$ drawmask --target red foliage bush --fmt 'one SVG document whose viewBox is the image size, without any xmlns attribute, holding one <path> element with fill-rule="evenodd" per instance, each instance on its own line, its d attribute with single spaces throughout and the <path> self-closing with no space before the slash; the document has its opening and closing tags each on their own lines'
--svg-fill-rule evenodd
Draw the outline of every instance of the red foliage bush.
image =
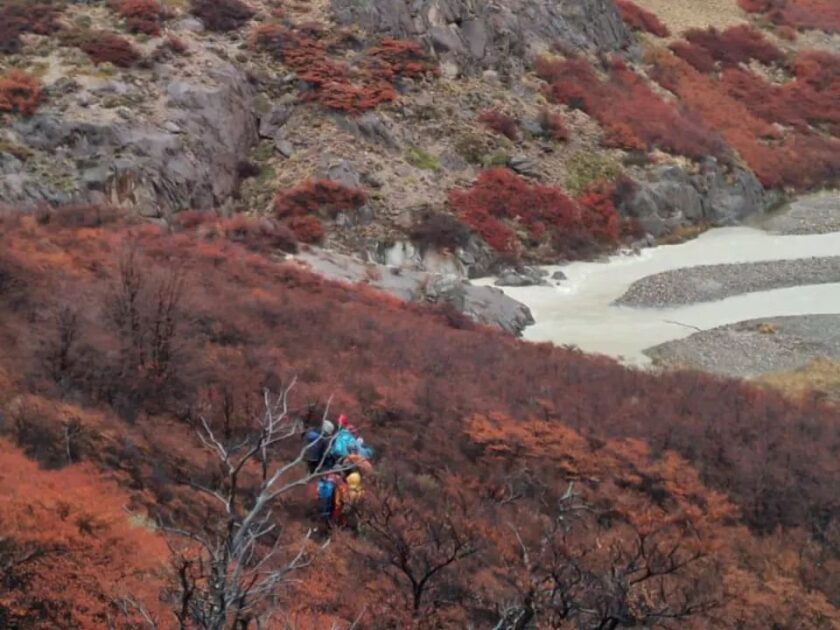
<svg viewBox="0 0 840 630">
<path fill-rule="evenodd" d="M 116 66 L 125 68 L 133 66 L 141 60 L 142 56 L 129 40 L 117 34 L 105 31 L 72 31 L 62 35 L 62 41 L 64 45 L 77 47 L 87 54 L 95 64 L 110 63 Z"/>
<path fill-rule="evenodd" d="M 666 102 L 649 88 L 643 79 L 621 62 L 613 62 L 607 79 L 603 81 L 598 78 L 589 63 L 582 59 L 573 59 L 565 61 L 550 61 L 539 59 L 536 68 L 538 74 L 548 82 L 547 95 L 553 100 L 584 111 L 595 118 L 605 130 L 605 145 L 630 150 L 650 150 L 655 148 L 696 159 L 711 155 L 724 156 L 725 147 L 715 132 L 697 119 Z"/>
<path fill-rule="evenodd" d="M 320 179 L 313 181 L 308 181 L 292 189 L 282 189 L 277 191 L 274 201 L 274 208 L 278 217 L 283 218 L 311 215 L 320 215 L 333 220 L 341 212 L 348 212 L 359 208 L 367 202 L 367 195 L 363 190 L 351 188 L 332 180 Z"/>
<path fill-rule="evenodd" d="M 774 24 L 805 30 L 821 30 L 828 33 L 840 33 L 840 5 L 834 0 L 738 0 L 739 4 L 745 11 L 753 13 L 764 13 Z"/>
<path fill-rule="evenodd" d="M 714 57 L 704 48 L 694 44 L 684 41 L 679 41 L 671 44 L 669 47 L 672 52 L 699 71 L 707 74 L 716 71 L 717 67 Z"/>
<path fill-rule="evenodd" d="M 614 189 L 610 186 L 601 184 L 592 187 L 577 197 L 576 201 L 583 210 L 582 219 L 586 233 L 590 234 L 594 239 L 600 242 L 617 242 L 621 231 L 621 220 L 614 203 Z"/>
<path fill-rule="evenodd" d="M 622 19 L 626 24 L 635 29 L 653 34 L 659 37 L 666 37 L 670 36 L 670 32 L 666 25 L 653 13 L 640 7 L 631 0 L 616 0 L 616 4 Z"/>
<path fill-rule="evenodd" d="M 675 93 L 687 107 L 694 111 L 709 125 L 719 132 L 756 174 L 766 187 L 787 186 L 798 189 L 807 189 L 837 177 L 840 167 L 840 145 L 837 141 L 808 133 L 794 132 L 785 136 L 759 115 L 783 119 L 778 122 L 794 123 L 802 110 L 790 109 L 785 99 L 772 89 L 757 88 L 757 83 L 746 74 L 728 73 L 722 83 L 701 74 L 682 60 L 670 55 L 663 55 L 658 59 L 653 75 L 665 88 Z M 766 103 L 757 104 L 756 98 L 768 98 Z M 728 89 L 733 90 L 737 98 L 730 95 Z"/>
<path fill-rule="evenodd" d="M 334 284 L 220 238 L 209 240 L 196 232 L 108 225 L 93 231 L 19 221 L 19 227 L 4 223 L 0 261 L 11 260 L 25 298 L 22 310 L 10 309 L 0 294 L 0 338 L 9 341 L 0 355 L 0 390 L 6 435 L 35 418 L 50 428 L 59 458 L 91 461 L 125 484 L 125 494 L 81 478 L 76 464 L 54 475 L 19 457 L 2 457 L 0 468 L 0 554 L 6 568 L 8 553 L 67 542 L 62 551 L 7 570 L 0 605 L 20 627 L 100 627 L 107 618 L 107 604 L 128 592 L 160 619 L 171 618 L 171 598 L 155 596 L 166 565 L 146 528 L 131 525 L 123 506 L 147 505 L 170 523 L 201 532 L 223 521 L 193 487 L 217 488 L 217 460 L 199 452 L 191 426 L 200 415 L 219 430 L 252 420 L 262 390 L 299 378 L 291 400 L 294 415 L 319 419 L 323 410 L 306 404 L 336 394 L 329 413 L 347 413 L 377 451 L 377 481 L 364 480 L 368 498 L 378 501 L 379 481 L 398 483 L 384 495 L 395 509 L 379 511 L 399 521 L 369 537 L 336 528 L 331 545 L 280 601 L 295 620 L 299 609 L 323 615 L 306 627 L 350 626 L 362 606 L 370 606 L 364 623 L 409 628 L 416 617 L 410 580 L 382 565 L 390 560 L 377 538 L 404 540 L 414 568 L 449 551 L 429 541 L 476 540 L 472 557 L 444 568 L 426 593 L 421 613 L 432 627 L 486 627 L 498 619 L 495 601 L 519 602 L 533 592 L 554 594 L 550 573 L 583 570 L 582 588 L 597 587 L 582 609 L 631 610 L 633 625 L 645 611 L 672 614 L 657 598 L 675 591 L 721 594 L 710 611 L 675 620 L 675 627 L 833 627 L 838 621 L 835 580 L 837 409 L 808 398 L 797 402 L 745 383 L 688 371 L 656 373 L 626 368 L 612 360 L 546 344 L 529 344 L 479 326 L 473 329 L 436 312 L 386 299 L 369 288 Z M 59 338 L 49 312 L 68 303 L 80 307 L 78 342 L 103 363 L 85 360 L 84 369 L 128 387 L 131 375 L 110 370 L 109 356 L 121 351 L 101 307 L 107 273 L 133 247 L 148 278 L 176 268 L 189 275 L 180 309 L 177 344 L 192 351 L 175 364 L 185 383 L 161 413 L 146 413 L 133 424 L 118 420 L 112 400 L 75 382 L 56 383 L 39 357 L 40 342 Z M 292 493 L 275 511 L 295 540 L 309 529 L 308 498 Z M 633 599 L 613 605 L 616 579 L 645 573 L 666 571 L 675 582 L 637 585 Z M 539 621 L 554 627 L 594 627 L 589 618 L 563 619 L 566 589 L 559 606 L 540 608 Z M 688 550 L 702 557 L 685 575 L 670 572 Z M 260 482 L 259 470 L 243 470 L 248 492 Z M 585 519 L 582 539 L 575 534 L 578 511 Z M 91 515 L 96 533 L 78 531 Z M 660 537 L 676 524 L 675 539 Z M 81 432 L 67 431 L 78 417 Z"/>
<path fill-rule="evenodd" d="M 548 240 L 558 256 L 576 256 L 581 248 L 592 247 L 593 243 L 614 242 L 618 235 L 619 220 L 614 207 L 610 210 L 593 202 L 587 206 L 578 206 L 558 188 L 531 183 L 503 167 L 483 171 L 471 188 L 450 190 L 449 203 L 464 222 L 484 238 L 492 248 L 504 253 L 516 253 L 519 249 L 516 232 L 502 221 L 523 227 L 526 233 L 524 239 L 537 243 Z"/>
<path fill-rule="evenodd" d="M 161 30 L 161 25 L 167 14 L 163 7 L 158 0 L 123 0 L 117 4 L 117 12 L 125 18 L 127 25 L 132 32 L 138 32 L 156 36 L 160 34 Z"/>
<path fill-rule="evenodd" d="M 251 20 L 255 14 L 255 10 L 240 0 L 191 0 L 191 13 L 201 19 L 207 29 L 217 32 L 227 32 L 237 30 Z"/>
<path fill-rule="evenodd" d="M 704 50 L 714 59 L 725 65 L 734 65 L 747 62 L 753 59 L 765 64 L 779 63 L 785 60 L 785 54 L 777 47 L 765 39 L 763 35 L 752 27 L 747 25 L 743 25 L 730 28 L 722 32 L 713 27 L 704 30 L 698 29 L 689 29 L 684 36 L 688 42 Z"/>
<path fill-rule="evenodd" d="M 112 613 L 113 601 L 127 588 L 156 615 L 166 614 L 159 602 L 159 591 L 164 585 L 160 570 L 167 560 L 166 541 L 150 528 L 140 527 L 131 522 L 127 509 L 131 504 L 129 493 L 90 464 L 72 466 L 60 471 L 44 470 L 4 439 L 0 443 L 0 485 L 0 510 L 4 516 L 0 524 L 0 556 L 3 560 L 4 586 L 0 599 L 0 618 L 6 628 L 98 628 Z"/>
<path fill-rule="evenodd" d="M 840 100 L 840 56 L 820 51 L 805 51 L 796 57 L 793 64 L 795 79 L 781 85 L 770 84 L 761 77 L 749 71 L 738 68 L 727 69 L 723 74 L 721 82 L 729 95 L 745 104 L 754 114 L 767 121 L 794 127 L 800 131 L 808 131 L 809 126 L 827 125 L 834 136 L 840 135 L 840 112 L 836 105 Z"/>
<path fill-rule="evenodd" d="M 519 124 L 516 119 L 498 110 L 493 109 L 484 111 L 479 115 L 478 120 L 496 133 L 504 136 L 513 141 L 517 140 L 519 133 Z"/>
<path fill-rule="evenodd" d="M 0 7 L 0 53 L 10 54 L 19 51 L 21 46 L 20 35 L 27 33 L 47 35 L 59 30 L 57 19 L 63 8 L 57 4 L 46 2 L 31 2 L 27 0 L 5 0 Z"/>
<path fill-rule="evenodd" d="M 40 82 L 35 78 L 19 70 L 12 70 L 4 75 L 0 75 L 0 112 L 16 112 L 28 116 L 33 115 L 40 103 L 42 90 Z"/>
<path fill-rule="evenodd" d="M 273 23 L 259 25 L 252 35 L 252 45 L 265 51 L 297 72 L 299 78 L 309 86 L 309 92 L 303 94 L 305 99 L 317 101 L 326 107 L 352 114 L 358 114 L 374 108 L 379 104 L 396 99 L 394 82 L 399 76 L 414 77 L 435 71 L 427 56 L 417 44 L 403 40 L 383 39 L 379 46 L 371 49 L 359 68 L 351 69 L 344 62 L 333 59 L 331 55 L 340 51 L 342 47 L 338 42 L 320 41 L 323 36 L 319 29 L 305 27 L 289 28 Z"/>
<path fill-rule="evenodd" d="M 391 81 L 399 77 L 416 77 L 437 73 L 437 68 L 421 46 L 417 43 L 412 41 L 390 38 L 383 38 L 378 45 L 367 52 L 371 60 L 374 73 L 383 79 Z"/>
<path fill-rule="evenodd" d="M 251 250 L 264 252 L 277 249 L 288 252 L 293 252 L 297 251 L 294 234 L 285 226 L 273 220 L 264 218 L 253 218 L 242 215 L 238 215 L 230 219 L 218 221 L 218 225 L 221 232 L 228 240 L 239 243 Z"/>
<path fill-rule="evenodd" d="M 285 225 L 289 228 L 299 242 L 310 244 L 318 243 L 324 240 L 325 232 L 321 220 L 314 216 L 293 216 L 285 221 Z"/>
</svg>

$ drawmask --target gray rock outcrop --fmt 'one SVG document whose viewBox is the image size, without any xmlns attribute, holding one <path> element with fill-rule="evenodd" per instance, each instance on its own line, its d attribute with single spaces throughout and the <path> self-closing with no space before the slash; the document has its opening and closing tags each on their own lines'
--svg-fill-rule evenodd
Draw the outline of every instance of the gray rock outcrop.
<svg viewBox="0 0 840 630">
<path fill-rule="evenodd" d="M 253 92 L 245 76 L 231 65 L 220 62 L 208 68 L 200 80 L 162 76 L 158 101 L 163 113 L 155 118 L 102 116 L 102 122 L 88 116 L 84 120 L 46 108 L 33 118 L 17 120 L 7 134 L 14 144 L 44 155 L 45 159 L 10 164 L 6 159 L 0 177 L 0 202 L 25 207 L 45 203 L 57 205 L 72 203 L 112 203 L 131 208 L 146 216 L 156 216 L 186 208 L 204 209 L 223 206 L 237 187 L 237 164 L 257 140 L 257 121 L 253 113 Z"/>
<path fill-rule="evenodd" d="M 616 51 L 628 46 L 633 41 L 611 0 L 513 0 L 503 3 L 481 0 L 331 0 L 332 9 L 339 23 L 359 26 L 371 33 L 418 39 L 424 42 L 443 59 L 465 68 L 508 67 L 521 66 L 523 61 L 559 42 L 574 48 Z"/>
<path fill-rule="evenodd" d="M 712 159 L 705 163 L 698 174 L 691 174 L 677 166 L 669 166 L 658 169 L 652 173 L 649 181 L 637 182 L 639 189 L 623 209 L 625 213 L 638 218 L 644 230 L 657 237 L 679 226 L 703 223 L 719 226 L 733 225 L 752 215 L 761 213 L 780 202 L 782 197 L 778 192 L 765 190 L 755 176 L 749 171 L 737 167 L 731 174 L 726 174 Z"/>
<path fill-rule="evenodd" d="M 374 263 L 365 263 L 353 257 L 325 250 L 315 249 L 297 254 L 296 259 L 313 271 L 331 280 L 354 283 L 363 282 L 407 302 L 434 304 L 447 304 L 478 322 L 498 327 L 514 335 L 520 335 L 526 326 L 533 324 L 534 320 L 527 306 L 507 296 L 499 289 L 493 287 L 473 286 L 457 275 L 451 274 L 438 274 L 416 269 L 386 266 Z"/>
</svg>

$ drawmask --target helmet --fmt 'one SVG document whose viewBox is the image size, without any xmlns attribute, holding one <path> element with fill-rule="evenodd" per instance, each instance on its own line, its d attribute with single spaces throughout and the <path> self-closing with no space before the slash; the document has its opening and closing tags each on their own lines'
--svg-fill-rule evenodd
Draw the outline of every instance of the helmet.
<svg viewBox="0 0 840 630">
<path fill-rule="evenodd" d="M 323 433 L 327 435 L 332 435 L 335 431 L 335 426 L 332 422 L 328 420 L 324 420 L 321 427 Z"/>
<path fill-rule="evenodd" d="M 353 472 L 348 475 L 346 480 L 349 486 L 354 487 L 358 487 L 361 483 L 361 475 L 357 472 Z"/>
<path fill-rule="evenodd" d="M 341 427 L 345 427 L 349 424 L 349 420 L 347 416 L 343 414 L 339 416 L 338 421 L 338 425 Z"/>
</svg>

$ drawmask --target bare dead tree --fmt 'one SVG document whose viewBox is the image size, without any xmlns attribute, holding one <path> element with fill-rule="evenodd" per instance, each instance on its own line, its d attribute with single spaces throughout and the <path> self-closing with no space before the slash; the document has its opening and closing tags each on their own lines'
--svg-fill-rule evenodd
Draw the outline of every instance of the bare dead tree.
<svg viewBox="0 0 840 630">
<path fill-rule="evenodd" d="M 419 512 L 412 501 L 399 497 L 388 489 L 380 491 L 367 499 L 366 506 L 360 517 L 360 528 L 375 546 L 378 561 L 382 563 L 391 579 L 399 587 L 408 586 L 410 590 L 410 601 L 413 614 L 418 615 L 424 606 L 426 593 L 446 569 L 477 553 L 478 549 L 478 538 L 464 515 L 455 514 L 453 510 L 456 506 L 441 506 L 437 513 Z"/>
<path fill-rule="evenodd" d="M 172 526 L 162 526 L 171 537 L 169 541 L 173 562 L 173 578 L 169 594 L 174 616 L 180 629 L 229 630 L 263 627 L 279 608 L 279 592 L 295 572 L 306 567 L 330 542 L 314 543 L 312 529 L 292 545 L 284 544 L 281 533 L 282 517 L 273 510 L 279 497 L 330 472 L 341 471 L 341 467 L 309 473 L 304 465 L 308 446 L 295 447 L 296 457 L 282 456 L 291 440 L 299 442 L 303 423 L 290 413 L 289 397 L 294 381 L 277 396 L 265 391 L 263 413 L 256 419 L 252 434 L 233 443 L 218 436 L 207 420 L 201 417 L 198 433 L 202 443 L 220 466 L 222 480 L 215 488 L 192 482 L 192 487 L 209 497 L 219 509 L 219 519 L 199 532 Z M 127 599 L 120 604 L 148 623 L 150 617 L 138 602 Z M 332 444 L 334 436 L 328 442 L 327 451 Z"/>
<path fill-rule="evenodd" d="M 702 572 L 689 576 L 685 570 L 705 557 L 702 546 L 688 539 L 695 535 L 688 523 L 668 522 L 649 529 L 641 529 L 627 523 L 621 523 L 621 535 L 612 537 L 613 542 L 607 544 L 609 525 L 600 524 L 605 518 L 580 499 L 570 484 L 558 503 L 555 518 L 544 528 L 536 542 L 525 543 L 517 526 L 510 524 L 520 548 L 525 577 L 520 583 L 521 591 L 519 601 L 506 606 L 493 630 L 523 630 L 538 622 L 541 627 L 559 628 L 571 625 L 602 630 L 613 630 L 620 627 L 679 627 L 684 620 L 719 606 L 719 601 L 709 584 L 703 583 Z"/>
<path fill-rule="evenodd" d="M 50 340 L 46 343 L 45 362 L 50 374 L 56 382 L 61 383 L 75 367 L 75 349 L 77 345 L 79 334 L 79 319 L 76 311 L 66 306 L 58 310 L 55 316 L 55 338 Z"/>
</svg>

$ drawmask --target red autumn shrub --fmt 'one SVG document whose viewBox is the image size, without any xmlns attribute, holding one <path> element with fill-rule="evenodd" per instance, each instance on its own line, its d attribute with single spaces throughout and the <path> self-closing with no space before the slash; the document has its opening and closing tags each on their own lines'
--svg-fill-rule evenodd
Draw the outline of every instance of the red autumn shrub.
<svg viewBox="0 0 840 630">
<path fill-rule="evenodd" d="M 544 108 L 540 113 L 538 121 L 545 135 L 550 138 L 556 141 L 565 141 L 569 139 L 570 133 L 562 117 Z"/>
<path fill-rule="evenodd" d="M 299 242 L 310 244 L 318 243 L 324 240 L 325 232 L 321 220 L 314 216 L 292 216 L 284 222 L 294 235 Z"/>
<path fill-rule="evenodd" d="M 515 141 L 519 135 L 519 124 L 516 119 L 498 110 L 493 109 L 482 112 L 478 118 L 479 121 L 496 133 L 504 136 L 511 140 Z"/>
<path fill-rule="evenodd" d="M 216 32 L 227 32 L 237 30 L 247 23 L 255 14 L 254 9 L 239 0 L 191 0 L 190 10 L 192 14 L 201 19 L 207 29 Z"/>
<path fill-rule="evenodd" d="M 308 181 L 292 189 L 282 189 L 277 191 L 274 202 L 274 208 L 278 217 L 285 218 L 297 216 L 318 215 L 333 219 L 340 213 L 354 210 L 359 208 L 367 202 L 367 195 L 363 190 L 352 188 L 329 179 L 321 179 L 313 181 Z"/>
<path fill-rule="evenodd" d="M 669 55 L 661 55 L 657 61 L 652 76 L 664 87 L 677 95 L 685 105 L 699 115 L 706 124 L 717 130 L 756 174 L 766 187 L 788 186 L 797 189 L 808 189 L 837 177 L 840 163 L 840 142 L 807 132 L 794 132 L 783 134 L 752 110 L 741 98 L 755 98 L 736 92 L 737 98 L 728 94 L 726 79 L 722 83 L 700 73 L 679 58 Z M 753 108 L 770 116 L 767 112 L 779 103 L 771 102 L 765 106 Z M 771 89 L 766 93 L 777 99 Z M 752 80 L 749 87 L 754 90 L 755 84 Z M 774 112 L 771 116 L 783 116 Z M 795 109 L 792 116 L 798 115 Z"/>
<path fill-rule="evenodd" d="M 797 56 L 793 64 L 795 79 L 781 85 L 770 84 L 760 76 L 741 68 L 731 68 L 724 72 L 721 81 L 728 94 L 744 103 L 753 113 L 767 121 L 795 127 L 801 131 L 806 131 L 809 125 L 828 125 L 834 136 L 840 132 L 840 110 L 836 105 L 840 100 L 840 56 L 820 51 L 807 51 Z"/>
<path fill-rule="evenodd" d="M 24 0 L 5 0 L 0 6 L 0 53 L 12 54 L 19 51 L 21 46 L 20 35 L 27 33 L 46 35 L 50 34 L 60 29 L 57 19 L 63 9 L 60 5 L 47 2 L 32 2 Z"/>
<path fill-rule="evenodd" d="M 670 32 L 666 25 L 653 13 L 640 7 L 631 0 L 616 0 L 616 5 L 623 21 L 629 26 L 634 29 L 650 33 L 659 37 L 666 37 L 670 36 Z"/>
<path fill-rule="evenodd" d="M 117 34 L 105 31 L 73 31 L 62 35 L 62 41 L 64 45 L 77 47 L 87 54 L 95 64 L 110 63 L 119 67 L 131 67 L 141 60 L 142 56 L 129 40 Z"/>
<path fill-rule="evenodd" d="M 555 62 L 540 58 L 536 67 L 537 73 L 548 82 L 546 93 L 551 100 L 582 110 L 597 120 L 605 131 L 604 145 L 631 150 L 649 151 L 655 148 L 696 159 L 711 155 L 722 157 L 727 150 L 715 132 L 690 114 L 665 101 L 650 88 L 642 78 L 621 62 L 613 62 L 606 80 L 599 79 L 590 64 L 581 58 Z"/>
<path fill-rule="evenodd" d="M 373 62 L 374 72 L 383 79 L 391 81 L 400 76 L 407 77 L 418 77 L 430 73 L 436 73 L 437 69 L 427 53 L 418 43 L 408 40 L 389 38 L 383 38 L 378 45 L 367 52 Z"/>
<path fill-rule="evenodd" d="M 42 90 L 40 82 L 35 78 L 19 70 L 12 70 L 4 75 L 0 75 L 0 112 L 15 112 L 28 116 L 33 115 L 40 103 Z"/>
<path fill-rule="evenodd" d="M 591 247 L 594 242 L 613 241 L 617 238 L 619 219 L 614 207 L 611 212 L 604 206 L 578 206 L 559 188 L 532 183 L 504 168 L 494 168 L 482 172 L 471 188 L 450 190 L 449 203 L 463 221 L 483 237 L 493 248 L 505 253 L 515 253 L 519 248 L 516 233 L 505 221 L 524 229 L 523 244 L 536 244 L 549 241 L 558 256 L 571 256 L 584 247 Z"/>
<path fill-rule="evenodd" d="M 353 114 L 359 114 L 397 97 L 394 83 L 399 76 L 414 77 L 434 72 L 434 66 L 420 46 L 413 42 L 384 38 L 377 47 L 369 50 L 357 67 L 352 68 L 338 57 L 347 43 L 324 40 L 324 31 L 316 24 L 288 28 L 277 23 L 259 24 L 252 36 L 252 45 L 267 52 L 295 71 L 308 87 L 303 99 L 316 101 L 328 108 Z"/>
<path fill-rule="evenodd" d="M 116 9 L 118 13 L 126 19 L 126 23 L 129 29 L 133 32 L 137 32 L 155 36 L 159 35 L 161 31 L 161 25 L 166 16 L 166 12 L 158 0 L 122 0 L 117 4 Z"/>
<path fill-rule="evenodd" d="M 183 229 L 193 229 L 207 223 L 213 223 L 219 221 L 219 216 L 213 212 L 208 211 L 186 210 L 176 214 L 174 218 L 175 225 Z"/>
<path fill-rule="evenodd" d="M 576 201 L 584 211 L 581 216 L 585 231 L 597 241 L 606 242 L 616 242 L 620 234 L 621 220 L 613 201 L 614 192 L 611 186 L 600 184 L 592 187 L 577 197 Z"/>
<path fill-rule="evenodd" d="M 746 11 L 752 13 L 762 13 L 775 24 L 803 30 L 819 30 L 829 33 L 840 33 L 840 5 L 834 0 L 738 0 L 741 7 Z"/>
<path fill-rule="evenodd" d="M 685 39 L 690 43 L 707 51 L 711 57 L 725 65 L 733 65 L 755 60 L 765 64 L 779 63 L 785 60 L 785 55 L 780 49 L 765 39 L 761 33 L 747 24 L 730 28 L 722 32 L 713 27 L 704 30 L 698 29 L 691 29 L 685 33 Z"/>
<path fill-rule="evenodd" d="M 684 41 L 679 41 L 671 44 L 669 47 L 672 52 L 699 71 L 707 74 L 716 71 L 717 67 L 714 57 L 703 47 Z"/>
<path fill-rule="evenodd" d="M 294 235 L 289 228 L 272 219 L 247 217 L 243 215 L 237 215 L 231 219 L 219 221 L 219 228 L 221 232 L 227 239 L 241 244 L 247 248 L 256 251 L 263 251 L 277 249 L 288 252 L 297 252 L 297 247 Z"/>
<path fill-rule="evenodd" d="M 263 388 L 274 391 L 298 375 L 291 403 L 308 421 L 319 422 L 324 408 L 298 408 L 336 393 L 332 413 L 347 413 L 377 451 L 379 475 L 364 483 L 369 498 L 361 523 L 385 524 L 373 537 L 336 527 L 332 545 L 283 592 L 284 613 L 298 620 L 313 610 L 311 628 L 352 625 L 364 605 L 368 624 L 408 628 L 418 619 L 410 580 L 391 568 L 395 545 L 402 544 L 414 568 L 448 560 L 454 535 L 475 543 L 471 556 L 444 567 L 426 589 L 421 615 L 440 619 L 429 627 L 489 627 L 498 621 L 497 601 L 530 608 L 529 593 L 536 593 L 537 621 L 555 627 L 612 627 L 616 610 L 638 628 L 661 625 L 661 614 L 707 600 L 712 611 L 675 619 L 673 627 L 816 628 L 837 626 L 835 574 L 837 409 L 808 398 L 796 401 L 748 384 L 691 371 L 652 373 L 564 347 L 529 343 L 382 296 L 369 287 L 338 285 L 222 239 L 211 241 L 195 233 L 107 225 L 98 230 L 4 224 L 0 261 L 0 338 L 16 340 L 0 351 L 0 395 L 4 404 L 3 434 L 30 450 L 33 425 L 44 428 L 59 465 L 75 464 L 54 475 L 18 455 L 0 460 L 0 550 L 6 567 L 0 606 L 6 626 L 25 628 L 101 627 L 118 615 L 111 602 L 129 595 L 158 619 L 172 619 L 173 589 L 163 540 L 153 546 L 136 516 L 150 513 L 188 531 L 207 532 L 227 522 L 192 486 L 219 488 L 218 459 L 201 451 L 192 426 L 201 415 L 225 443 L 241 443 L 239 429 L 254 418 Z M 118 419 L 113 400 L 70 379 L 59 385 L 38 353 L 41 345 L 61 338 L 51 311 L 70 303 L 80 311 L 76 344 L 102 360 L 74 359 L 84 372 L 129 388 L 136 371 L 121 373 L 111 358 L 122 347 L 99 297 L 109 289 L 107 275 L 134 246 L 148 281 L 175 268 L 189 274 L 178 314 L 175 369 L 185 383 L 158 413 L 146 412 L 134 425 Z M 302 492 L 277 505 L 276 514 L 296 543 L 314 523 L 307 513 L 312 501 Z M 555 587 L 565 590 L 571 583 L 574 606 L 598 613 L 559 620 Z M 27 305 L 18 311 L 10 308 L 1 277 L 9 261 Z M 98 469 L 125 486 L 120 493 L 79 477 L 82 466 L 92 482 Z M 243 470 L 243 490 L 253 497 L 262 478 L 257 470 Z M 634 586 L 628 601 L 625 576 L 669 574 Z M 286 463 L 287 450 L 280 450 L 271 465 Z M 696 556 L 699 560 L 676 572 L 670 570 Z M 154 315 L 154 299 L 139 312 Z M 89 394 L 93 404 L 75 404 Z"/>
<path fill-rule="evenodd" d="M 260 25 L 255 31 L 253 38 L 255 45 L 267 51 L 277 59 L 297 72 L 300 79 L 308 84 L 310 90 L 304 94 L 304 99 L 315 100 L 329 108 L 356 114 L 373 108 L 381 103 L 395 98 L 396 94 L 391 85 L 381 81 L 372 81 L 370 77 L 363 77 L 355 82 L 351 80 L 351 72 L 345 65 L 331 59 L 325 45 L 303 32 L 288 29 L 277 24 Z"/>
</svg>

